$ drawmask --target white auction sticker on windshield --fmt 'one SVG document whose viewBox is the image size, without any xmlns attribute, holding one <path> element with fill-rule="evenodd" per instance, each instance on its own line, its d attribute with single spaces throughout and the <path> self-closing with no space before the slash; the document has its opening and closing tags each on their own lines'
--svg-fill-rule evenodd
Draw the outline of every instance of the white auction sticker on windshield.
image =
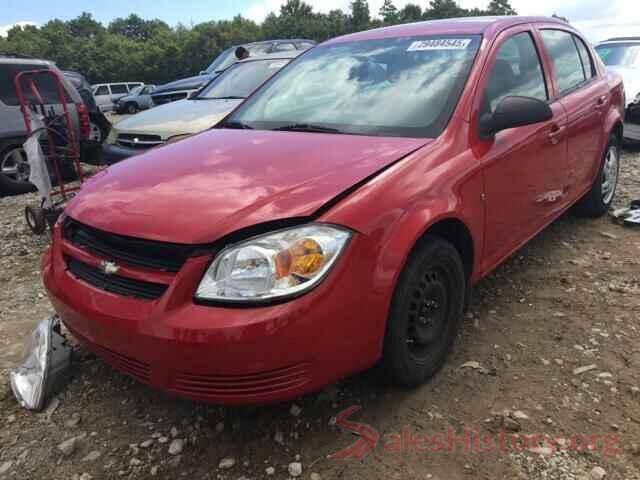
<svg viewBox="0 0 640 480">
<path fill-rule="evenodd" d="M 415 41 L 408 47 L 407 51 L 441 50 L 463 50 L 467 48 L 471 42 L 471 39 L 462 39 L 450 38 L 448 39 L 432 39 Z"/>
</svg>

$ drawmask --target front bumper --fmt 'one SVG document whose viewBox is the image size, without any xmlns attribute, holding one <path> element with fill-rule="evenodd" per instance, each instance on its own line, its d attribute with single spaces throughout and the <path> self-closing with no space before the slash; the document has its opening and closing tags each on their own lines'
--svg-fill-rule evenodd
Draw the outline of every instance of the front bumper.
<svg viewBox="0 0 640 480">
<path fill-rule="evenodd" d="M 104 143 L 102 147 L 102 155 L 105 163 L 110 165 L 135 155 L 141 154 L 145 152 L 145 149 L 136 148 L 136 149 L 124 147 L 119 145 L 114 144 L 110 144 Z"/>
<path fill-rule="evenodd" d="M 244 308 L 216 307 L 195 304 L 191 298 L 210 260 L 209 256 L 191 257 L 170 282 L 169 288 L 157 301 L 142 300 L 106 292 L 77 279 L 68 271 L 64 255 L 73 254 L 72 246 L 63 240 L 58 225 L 54 229 L 52 247 L 45 255 L 42 266 L 44 283 L 55 309 L 67 327 L 79 341 L 115 367 L 140 381 L 167 392 L 202 401 L 226 404 L 260 404 L 290 399 L 319 389 L 326 384 L 371 366 L 379 358 L 389 297 L 373 290 L 368 282 L 373 276 L 373 263 L 364 255 L 355 255 L 351 250 L 366 250 L 366 239 L 356 236 L 328 277 L 312 291 L 289 302 L 263 307 Z M 92 259 L 83 253 L 83 261 L 100 262 L 99 258 Z"/>
</svg>

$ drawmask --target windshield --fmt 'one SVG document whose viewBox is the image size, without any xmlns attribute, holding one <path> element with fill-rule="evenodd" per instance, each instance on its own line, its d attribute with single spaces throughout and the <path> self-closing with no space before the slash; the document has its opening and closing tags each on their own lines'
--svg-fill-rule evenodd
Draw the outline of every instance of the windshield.
<svg viewBox="0 0 640 480">
<path fill-rule="evenodd" d="M 640 44 L 636 43 L 617 43 L 613 44 L 606 44 L 597 46 L 595 49 L 601 58 L 606 66 L 629 67 L 640 68 Z"/>
<path fill-rule="evenodd" d="M 269 83 L 235 112 L 226 123 L 261 129 L 286 129 L 291 126 L 310 130 L 384 136 L 437 137 L 447 124 L 462 91 L 480 43 L 481 36 L 429 37 L 423 36 L 381 39 L 332 44 L 315 48 L 307 53 Z"/>
<path fill-rule="evenodd" d="M 259 86 L 289 62 L 289 59 L 271 59 L 269 60 L 258 60 L 240 63 L 235 64 L 214 80 L 201 92 L 197 95 L 196 99 L 239 98 L 246 98 Z"/>
<path fill-rule="evenodd" d="M 132 95 L 136 95 L 140 94 L 140 93 L 144 87 L 145 86 L 138 86 L 130 90 L 129 94 Z"/>
<path fill-rule="evenodd" d="M 223 70 L 233 63 L 237 60 L 234 54 L 236 47 L 231 47 L 220 54 L 209 66 L 206 70 L 206 73 L 211 74 L 215 72 Z"/>
</svg>

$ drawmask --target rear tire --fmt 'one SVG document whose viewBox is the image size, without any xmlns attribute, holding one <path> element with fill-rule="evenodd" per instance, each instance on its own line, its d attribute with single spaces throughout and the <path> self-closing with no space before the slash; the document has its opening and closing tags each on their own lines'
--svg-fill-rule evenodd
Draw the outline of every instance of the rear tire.
<svg viewBox="0 0 640 480">
<path fill-rule="evenodd" d="M 426 236 L 413 251 L 398 281 L 393 297 L 388 319 L 383 349 L 382 366 L 393 381 L 404 386 L 414 387 L 423 383 L 435 374 L 443 365 L 453 345 L 462 318 L 466 295 L 467 281 L 462 261 L 458 251 L 448 242 L 436 236 Z"/>
<path fill-rule="evenodd" d="M 35 191 L 35 186 L 28 181 L 30 171 L 25 152 L 21 145 L 11 145 L 0 152 L 0 194 L 5 195 L 17 195 Z"/>
<path fill-rule="evenodd" d="M 619 176 L 620 156 L 620 140 L 617 136 L 612 134 L 609 139 L 603 155 L 599 171 L 590 190 L 575 206 L 574 210 L 577 215 L 592 218 L 599 217 L 605 214 L 612 205 L 616 190 Z"/>
</svg>

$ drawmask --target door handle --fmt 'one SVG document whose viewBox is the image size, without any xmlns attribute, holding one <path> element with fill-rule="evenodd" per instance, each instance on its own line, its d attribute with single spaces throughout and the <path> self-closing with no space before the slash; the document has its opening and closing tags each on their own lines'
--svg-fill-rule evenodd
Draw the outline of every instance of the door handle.
<svg viewBox="0 0 640 480">
<path fill-rule="evenodd" d="M 548 137 L 551 143 L 554 145 L 558 144 L 560 141 L 560 137 L 561 135 L 564 131 L 565 127 L 554 124 L 551 128 L 550 132 L 548 133 Z"/>
<path fill-rule="evenodd" d="M 596 108 L 598 109 L 602 108 L 605 104 L 607 100 L 608 96 L 607 95 L 603 95 L 599 97 L 596 102 Z"/>
</svg>

